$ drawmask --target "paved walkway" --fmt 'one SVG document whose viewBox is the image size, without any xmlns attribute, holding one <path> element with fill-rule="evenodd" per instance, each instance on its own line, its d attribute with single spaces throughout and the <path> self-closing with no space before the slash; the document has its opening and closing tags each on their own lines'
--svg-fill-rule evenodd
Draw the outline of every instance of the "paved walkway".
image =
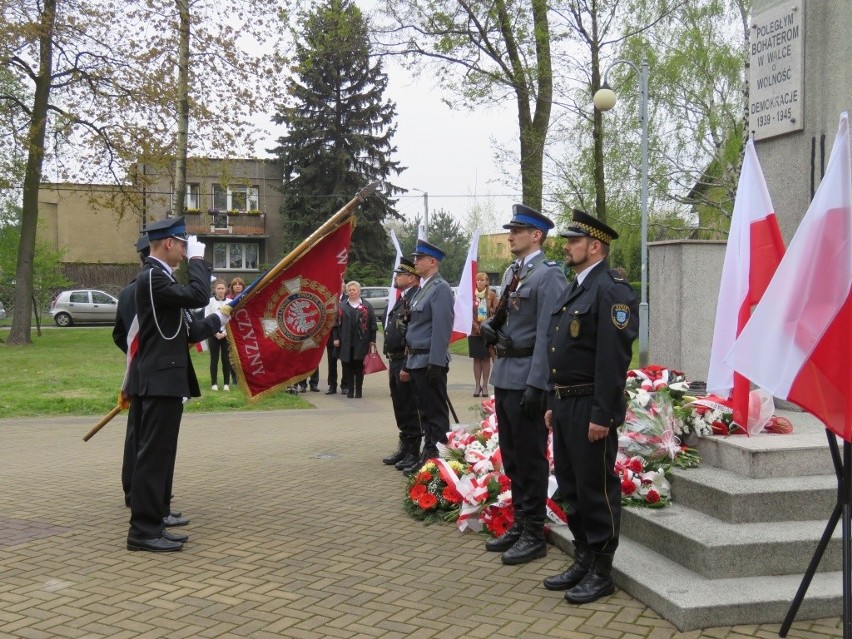
<svg viewBox="0 0 852 639">
<path fill-rule="evenodd" d="M 128 511 L 124 509 L 119 478 L 124 425 L 120 417 L 85 444 L 81 439 L 96 420 L 89 418 L 0 420 L 0 637 L 33 638 L 292 638 L 391 639 L 400 638 L 619 638 L 776 637 L 778 625 L 744 626 L 682 633 L 623 591 L 587 606 L 571 606 L 541 587 L 541 579 L 566 567 L 566 557 L 552 547 L 547 558 L 521 567 L 504 567 L 496 554 L 483 552 L 484 537 L 445 525 L 426 526 L 409 518 L 402 509 L 403 477 L 379 461 L 394 446 L 395 434 L 384 375 L 368 376 L 362 401 L 311 393 L 304 396 L 318 406 L 315 410 L 194 415 L 184 417 L 175 481 L 176 507 L 192 520 L 182 531 L 192 536 L 182 552 L 167 554 L 133 553 L 125 551 Z M 459 358 L 450 375 L 450 394 L 462 422 L 475 416 L 469 359 Z M 811 639 L 842 636 L 839 618 L 796 623 L 788 636 Z"/>
</svg>

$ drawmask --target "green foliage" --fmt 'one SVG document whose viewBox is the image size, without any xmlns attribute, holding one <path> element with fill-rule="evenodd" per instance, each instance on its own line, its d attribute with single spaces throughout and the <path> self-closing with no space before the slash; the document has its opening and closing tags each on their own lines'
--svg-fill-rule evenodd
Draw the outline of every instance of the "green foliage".
<svg viewBox="0 0 852 639">
<path fill-rule="evenodd" d="M 351 0 L 326 0 L 301 17 L 299 32 L 294 34 L 296 57 L 292 76 L 285 81 L 288 98 L 278 108 L 273 120 L 288 127 L 288 132 L 278 140 L 279 145 L 274 150 L 284 168 L 284 202 L 282 209 L 287 240 L 292 248 L 371 181 L 383 181 L 383 188 L 359 207 L 350 252 L 350 267 L 368 279 L 380 272 L 387 274 L 393 260 L 392 248 L 381 222 L 396 215 L 392 196 L 401 190 L 386 180 L 402 170 L 391 157 L 396 150 L 391 141 L 396 128 L 393 124 L 395 105 L 383 97 L 388 81 L 380 60 L 372 62 L 367 26 L 361 12 Z"/>
<path fill-rule="evenodd" d="M 453 286 L 458 284 L 471 242 L 471 237 L 463 231 L 461 224 L 447 211 L 441 209 L 429 215 L 428 241 L 443 250 L 446 254 L 440 265 L 440 271 L 443 278 Z M 421 221 L 419 217 L 411 221 L 406 221 L 398 232 L 398 239 L 404 255 L 409 255 L 414 251 L 418 235 L 418 231 Z"/>
<path fill-rule="evenodd" d="M 0 214 L 0 299 L 6 307 L 7 313 L 11 310 L 10 306 L 13 296 L 20 235 L 21 217 L 21 208 L 7 202 L 4 209 Z M 33 265 L 33 294 L 36 303 L 34 310 L 37 314 L 48 307 L 54 292 L 72 284 L 62 273 L 60 266 L 64 249 L 54 250 L 49 243 L 43 240 L 37 240 Z"/>
<path fill-rule="evenodd" d="M 82 415 L 103 416 L 114 408 L 124 372 L 125 357 L 112 341 L 110 326 L 80 329 L 50 329 L 35 339 L 31 347 L 21 348 L 0 344 L 4 369 L 15 373 L 5 375 L 0 386 L 0 415 L 7 418 L 58 415 Z M 188 401 L 184 408 L 188 412 L 267 410 L 310 407 L 303 400 L 284 391 L 250 403 L 242 392 L 233 387 L 232 392 L 204 393 L 201 398 Z M 191 348 L 193 366 L 203 380 L 209 365 L 209 352 L 200 353 Z M 124 428 L 126 412 L 116 417 L 107 428 Z M 0 329 L 0 342 L 8 335 L 8 331 Z"/>
</svg>

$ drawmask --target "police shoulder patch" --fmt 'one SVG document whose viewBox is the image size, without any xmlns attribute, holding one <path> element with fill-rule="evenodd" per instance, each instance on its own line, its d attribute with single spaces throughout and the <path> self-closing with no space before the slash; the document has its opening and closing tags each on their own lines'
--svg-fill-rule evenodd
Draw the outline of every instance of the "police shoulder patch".
<svg viewBox="0 0 852 639">
<path fill-rule="evenodd" d="M 628 305 L 624 304 L 614 304 L 611 309 L 611 319 L 614 325 L 620 330 L 622 330 L 627 327 L 630 317 L 630 309 Z"/>
</svg>

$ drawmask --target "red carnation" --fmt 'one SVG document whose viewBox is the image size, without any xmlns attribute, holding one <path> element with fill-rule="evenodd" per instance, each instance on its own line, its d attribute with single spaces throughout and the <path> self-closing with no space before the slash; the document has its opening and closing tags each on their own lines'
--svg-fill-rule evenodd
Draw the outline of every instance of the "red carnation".
<svg viewBox="0 0 852 639">
<path fill-rule="evenodd" d="M 645 497 L 646 502 L 651 503 L 658 503 L 661 498 L 659 493 L 654 489 L 650 489 L 647 493 Z"/>
<path fill-rule="evenodd" d="M 421 484 L 414 484 L 409 491 L 409 496 L 411 500 L 417 502 L 427 491 L 425 486 Z"/>
<path fill-rule="evenodd" d="M 451 503 L 460 503 L 463 499 L 461 495 L 454 486 L 448 485 L 443 491 L 442 495 L 444 500 Z"/>
<path fill-rule="evenodd" d="M 427 493 L 420 497 L 417 503 L 422 509 L 427 510 L 434 509 L 437 505 L 437 498 L 432 494 L 427 492 Z"/>
<path fill-rule="evenodd" d="M 634 457 L 629 460 L 627 466 L 630 470 L 634 472 L 642 472 L 644 469 L 644 462 L 640 457 Z"/>
<path fill-rule="evenodd" d="M 621 483 L 621 490 L 624 495 L 628 495 L 632 494 L 636 491 L 636 487 L 633 481 L 627 479 L 623 479 Z"/>
</svg>

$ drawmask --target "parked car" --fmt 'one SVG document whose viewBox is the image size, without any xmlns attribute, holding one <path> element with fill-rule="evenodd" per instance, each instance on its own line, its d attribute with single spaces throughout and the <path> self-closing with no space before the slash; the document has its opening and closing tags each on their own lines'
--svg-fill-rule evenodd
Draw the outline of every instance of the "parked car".
<svg viewBox="0 0 852 639">
<path fill-rule="evenodd" d="M 377 321 L 382 322 L 387 310 L 388 302 L 388 296 L 390 291 L 389 287 L 371 286 L 364 286 L 361 290 L 361 298 L 368 301 L 373 307 L 376 313 Z"/>
<path fill-rule="evenodd" d="M 76 323 L 94 323 L 99 322 L 114 323 L 117 309 L 117 299 L 104 291 L 87 289 L 64 291 L 58 294 L 51 306 L 50 313 L 57 325 L 61 327 L 66 327 Z"/>
<path fill-rule="evenodd" d="M 7 314 L 4 306 L 2 302 L 0 302 L 0 321 L 5 320 L 7 316 Z"/>
</svg>

